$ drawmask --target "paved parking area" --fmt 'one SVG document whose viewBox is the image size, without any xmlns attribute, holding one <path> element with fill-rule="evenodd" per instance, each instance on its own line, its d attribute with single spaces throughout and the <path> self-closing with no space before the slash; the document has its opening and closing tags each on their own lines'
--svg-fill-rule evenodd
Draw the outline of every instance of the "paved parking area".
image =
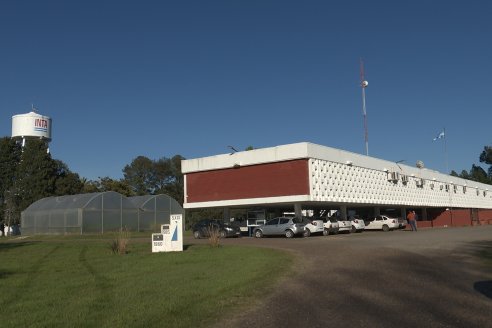
<svg viewBox="0 0 492 328">
<path fill-rule="evenodd" d="M 463 327 L 492 327 L 492 273 L 473 254 L 485 248 L 492 248 L 492 226 L 440 229 L 422 229 L 418 231 L 368 232 L 357 234 L 288 239 L 284 238 L 244 238 L 223 240 L 224 244 L 236 244 L 276 248 L 295 252 L 298 256 L 296 273 L 281 282 L 275 292 L 266 296 L 257 307 L 219 324 L 222 327 Z M 207 241 L 188 239 L 184 243 L 204 243 Z"/>
</svg>

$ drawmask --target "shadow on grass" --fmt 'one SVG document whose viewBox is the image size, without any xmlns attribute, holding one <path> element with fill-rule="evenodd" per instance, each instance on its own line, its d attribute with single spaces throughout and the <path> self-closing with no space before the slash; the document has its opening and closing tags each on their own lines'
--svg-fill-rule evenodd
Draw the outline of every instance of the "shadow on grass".
<svg viewBox="0 0 492 328">
<path fill-rule="evenodd" d="M 22 241 L 16 242 L 18 241 L 14 242 L 10 242 L 0 243 L 0 252 L 5 251 L 25 246 L 28 246 L 40 243 L 37 241 Z"/>
<path fill-rule="evenodd" d="M 7 278 L 7 277 L 15 274 L 16 273 L 12 271 L 0 270 L 0 280 L 3 279 Z"/>
</svg>

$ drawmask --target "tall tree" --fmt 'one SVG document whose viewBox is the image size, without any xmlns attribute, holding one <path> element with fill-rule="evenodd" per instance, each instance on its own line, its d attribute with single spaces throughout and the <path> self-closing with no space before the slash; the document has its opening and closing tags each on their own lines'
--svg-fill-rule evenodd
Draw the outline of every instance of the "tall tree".
<svg viewBox="0 0 492 328">
<path fill-rule="evenodd" d="M 63 162 L 59 160 L 54 160 L 56 167 L 55 193 L 55 195 L 59 196 L 64 195 L 71 195 L 81 193 L 83 189 L 83 184 L 78 174 L 70 171 L 67 165 Z"/>
<path fill-rule="evenodd" d="M 133 191 L 136 195 L 144 195 L 153 192 L 153 186 L 155 179 L 154 169 L 154 165 L 153 161 L 148 158 L 144 156 L 139 156 L 133 160 L 131 164 L 125 166 L 123 170 L 124 176 L 125 181 L 132 187 Z"/>
<path fill-rule="evenodd" d="M 182 204 L 183 202 L 183 176 L 181 172 L 181 160 L 185 159 L 180 155 L 176 155 L 171 158 L 163 157 L 157 160 L 151 160 L 143 156 L 139 156 L 123 169 L 124 179 L 137 195 L 164 193 L 172 197 Z"/>
<path fill-rule="evenodd" d="M 485 170 L 481 167 L 477 165 L 473 164 L 472 167 L 472 169 L 470 171 L 470 178 L 475 181 L 483 183 L 490 183 L 490 181 Z"/>
<path fill-rule="evenodd" d="M 101 192 L 108 191 L 113 191 L 117 192 L 126 196 L 135 196 L 135 194 L 131 186 L 123 179 L 119 180 L 115 180 L 111 178 L 107 177 L 102 177 L 104 178 L 99 178 L 98 186 L 98 190 Z"/>
<path fill-rule="evenodd" d="M 170 177 L 165 189 L 165 193 L 173 198 L 177 201 L 182 205 L 184 201 L 184 179 L 183 175 L 181 171 L 181 161 L 186 159 L 180 155 L 174 155 L 170 160 Z"/>
<path fill-rule="evenodd" d="M 82 178 L 81 181 L 82 185 L 83 185 L 82 189 L 82 193 L 90 193 L 99 192 L 98 185 L 98 181 L 88 180 L 86 178 Z"/>
<path fill-rule="evenodd" d="M 492 184 L 492 146 L 485 146 L 484 149 L 480 155 L 480 159 L 479 157 L 480 162 L 487 164 L 491 166 L 488 168 L 488 175 L 489 179 L 491 182 Z"/>
<path fill-rule="evenodd" d="M 5 137 L 0 139 L 0 222 L 5 221 L 5 216 L 7 212 L 7 205 L 11 209 L 13 208 L 12 199 L 12 191 L 11 189 L 15 180 L 15 174 L 16 168 L 20 160 L 21 148 L 19 144 L 15 142 L 12 138 Z"/>
<path fill-rule="evenodd" d="M 31 140 L 27 140 L 21 156 L 21 160 L 16 169 L 16 176 L 14 185 L 16 194 L 20 197 L 19 202 L 20 209 L 23 210 L 36 200 L 56 194 L 55 193 L 55 184 L 57 176 L 57 163 L 53 160 L 47 150 L 47 145 L 42 140 L 35 139 Z"/>
</svg>

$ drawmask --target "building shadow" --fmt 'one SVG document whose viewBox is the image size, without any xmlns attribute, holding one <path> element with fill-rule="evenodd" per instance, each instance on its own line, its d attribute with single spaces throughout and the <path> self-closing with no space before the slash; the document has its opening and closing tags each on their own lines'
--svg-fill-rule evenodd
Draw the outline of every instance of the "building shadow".
<svg viewBox="0 0 492 328">
<path fill-rule="evenodd" d="M 474 289 L 485 296 L 491 299 L 492 299 L 492 281 L 490 280 L 486 281 L 479 281 L 474 283 Z"/>
</svg>

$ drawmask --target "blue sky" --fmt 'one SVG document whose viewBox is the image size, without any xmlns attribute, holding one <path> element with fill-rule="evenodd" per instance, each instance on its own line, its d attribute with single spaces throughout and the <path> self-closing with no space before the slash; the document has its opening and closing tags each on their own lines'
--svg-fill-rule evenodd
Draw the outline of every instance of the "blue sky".
<svg viewBox="0 0 492 328">
<path fill-rule="evenodd" d="M 449 170 L 470 169 L 485 145 L 492 145 L 491 123 L 492 29 L 492 1 L 482 1 L 140 1 L 6 1 L 0 3 L 0 136 L 11 135 L 11 115 L 30 112 L 32 102 L 44 114 L 53 118 L 52 156 L 68 164 L 70 169 L 89 179 L 107 176 L 121 179 L 123 167 L 140 155 L 155 159 L 179 154 L 191 158 L 227 153 L 229 144 L 241 150 L 250 145 L 259 148 L 305 141 L 365 154 L 361 89 L 359 85 L 359 58 L 363 56 L 369 85 L 366 91 L 370 156 L 412 164 L 421 159 L 428 168 L 445 171 L 444 142 L 431 140 L 445 127 Z"/>
</svg>

